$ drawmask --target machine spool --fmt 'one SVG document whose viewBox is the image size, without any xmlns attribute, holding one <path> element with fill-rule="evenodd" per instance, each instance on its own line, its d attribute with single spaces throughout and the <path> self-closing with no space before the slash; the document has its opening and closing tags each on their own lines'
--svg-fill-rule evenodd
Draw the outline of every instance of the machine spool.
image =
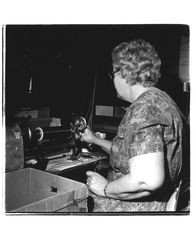
<svg viewBox="0 0 195 250">
<path fill-rule="evenodd" d="M 59 140 L 67 142 L 68 140 L 72 140 L 73 134 L 74 133 L 70 130 L 65 129 L 62 127 L 37 127 L 34 132 L 34 136 L 33 134 L 34 139 L 38 142 L 40 142 L 44 140 Z"/>
</svg>

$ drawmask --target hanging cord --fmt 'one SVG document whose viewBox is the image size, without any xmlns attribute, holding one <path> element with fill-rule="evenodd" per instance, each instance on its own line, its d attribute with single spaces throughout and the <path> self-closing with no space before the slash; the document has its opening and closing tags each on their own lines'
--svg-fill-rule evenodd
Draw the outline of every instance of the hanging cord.
<svg viewBox="0 0 195 250">
<path fill-rule="evenodd" d="M 90 128 L 92 128 L 93 120 L 93 113 L 94 109 L 95 97 L 96 90 L 97 76 L 97 66 L 96 69 L 94 80 L 94 84 L 92 96 L 90 101 L 88 110 L 86 116 L 87 123 Z"/>
</svg>

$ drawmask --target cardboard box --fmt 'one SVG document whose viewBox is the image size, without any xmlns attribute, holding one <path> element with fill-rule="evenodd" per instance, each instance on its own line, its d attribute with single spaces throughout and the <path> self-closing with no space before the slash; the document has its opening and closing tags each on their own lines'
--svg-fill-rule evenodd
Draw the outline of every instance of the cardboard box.
<svg viewBox="0 0 195 250">
<path fill-rule="evenodd" d="M 16 170 L 18 171 L 9 172 L 5 174 L 5 185 L 6 189 L 5 200 L 5 207 L 7 213 L 11 212 L 26 213 L 35 213 L 42 212 L 40 213 L 55 212 L 87 212 L 87 204 L 88 190 L 86 185 L 82 183 L 71 180 L 63 177 L 31 168 L 25 168 L 27 169 Z"/>
</svg>

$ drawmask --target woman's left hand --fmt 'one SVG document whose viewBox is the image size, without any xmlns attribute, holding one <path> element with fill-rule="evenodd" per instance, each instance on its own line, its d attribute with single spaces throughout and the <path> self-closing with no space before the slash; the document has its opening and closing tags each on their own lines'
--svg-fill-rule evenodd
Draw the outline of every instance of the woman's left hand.
<svg viewBox="0 0 195 250">
<path fill-rule="evenodd" d="M 101 196 L 105 196 L 104 192 L 104 188 L 107 183 L 107 180 L 102 176 L 95 172 L 90 171 L 86 171 L 88 172 L 86 173 L 88 177 L 87 179 L 87 183 L 89 190 L 97 195 Z"/>
</svg>

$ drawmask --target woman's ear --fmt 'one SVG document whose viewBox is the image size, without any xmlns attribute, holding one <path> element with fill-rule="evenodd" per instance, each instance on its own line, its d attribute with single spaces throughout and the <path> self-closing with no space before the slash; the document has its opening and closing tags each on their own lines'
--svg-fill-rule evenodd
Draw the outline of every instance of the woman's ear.
<svg viewBox="0 0 195 250">
<path fill-rule="evenodd" d="M 129 82 L 126 76 L 124 79 L 126 84 L 130 83 Z"/>
<path fill-rule="evenodd" d="M 128 73 L 124 78 L 125 83 L 128 84 L 129 84 L 129 80 Z"/>
<path fill-rule="evenodd" d="M 126 84 L 129 84 L 129 73 L 125 68 L 123 74 L 124 74 L 123 76 L 123 80 L 124 79 Z"/>
</svg>

